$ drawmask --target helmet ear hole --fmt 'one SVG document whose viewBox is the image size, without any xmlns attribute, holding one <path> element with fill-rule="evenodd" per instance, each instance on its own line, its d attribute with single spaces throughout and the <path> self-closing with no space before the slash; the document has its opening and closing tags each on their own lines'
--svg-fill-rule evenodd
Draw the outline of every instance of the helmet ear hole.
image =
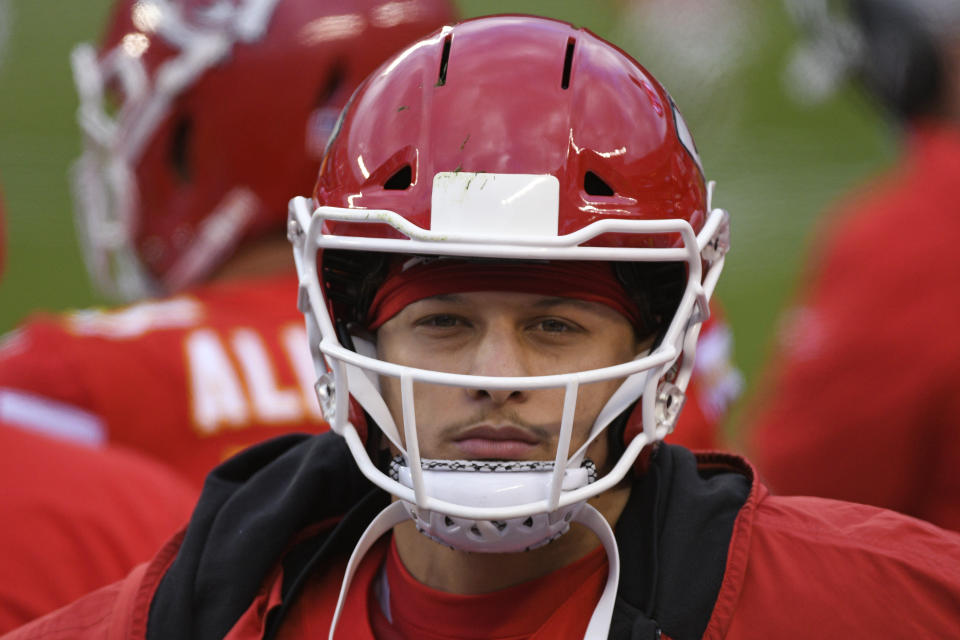
<svg viewBox="0 0 960 640">
<path fill-rule="evenodd" d="M 171 138 L 169 159 L 176 175 L 183 184 L 191 181 L 193 172 L 190 160 L 190 149 L 193 130 L 193 124 L 191 119 L 187 117 L 182 117 L 175 122 Z"/>
<path fill-rule="evenodd" d="M 588 195 L 603 196 L 615 196 L 615 191 L 605 181 L 592 171 L 587 171 L 584 177 L 584 190 Z"/>
</svg>

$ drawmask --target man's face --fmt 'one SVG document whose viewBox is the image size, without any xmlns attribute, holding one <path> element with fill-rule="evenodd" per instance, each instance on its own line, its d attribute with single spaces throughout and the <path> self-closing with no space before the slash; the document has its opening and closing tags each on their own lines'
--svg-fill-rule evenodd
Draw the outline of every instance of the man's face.
<svg viewBox="0 0 960 640">
<path fill-rule="evenodd" d="M 540 376 L 600 368 L 629 361 L 650 343 L 639 344 L 629 320 L 606 305 L 571 299 L 524 293 L 477 292 L 438 296 L 414 302 L 381 326 L 377 334 L 378 357 L 393 363 L 444 372 L 485 376 Z M 525 390 L 464 388 L 418 383 L 414 387 L 417 427 L 421 457 L 446 459 L 554 460 L 559 435 L 564 397 L 564 388 Z M 599 412 L 622 381 L 617 379 L 579 387 L 570 452 L 575 451 L 585 440 Z M 397 426 L 403 425 L 399 379 L 381 377 L 382 392 Z M 598 437 L 587 452 L 602 470 L 606 462 L 606 438 Z"/>
</svg>

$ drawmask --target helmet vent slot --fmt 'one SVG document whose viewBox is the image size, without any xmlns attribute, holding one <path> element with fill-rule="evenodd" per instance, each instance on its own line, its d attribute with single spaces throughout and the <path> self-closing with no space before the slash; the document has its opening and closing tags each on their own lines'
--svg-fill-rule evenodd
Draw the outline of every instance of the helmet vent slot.
<svg viewBox="0 0 960 640">
<path fill-rule="evenodd" d="M 584 177 L 584 189 L 587 194 L 597 196 L 614 196 L 615 192 L 605 181 L 592 171 L 587 171 Z"/>
<path fill-rule="evenodd" d="M 436 86 L 443 86 L 446 84 L 447 72 L 451 46 L 452 44 L 452 34 L 448 34 L 444 39 L 440 67 Z"/>
<path fill-rule="evenodd" d="M 386 180 L 383 186 L 384 190 L 405 190 L 410 187 L 412 180 L 412 170 L 410 165 L 405 165 Z"/>
<path fill-rule="evenodd" d="M 190 182 L 192 178 L 192 169 L 189 156 L 189 149 L 192 136 L 192 120 L 185 117 L 178 120 L 175 124 L 171 135 L 169 160 L 177 176 L 182 183 Z"/>
<path fill-rule="evenodd" d="M 332 100 L 343 86 L 347 78 L 347 70 L 345 62 L 341 59 L 337 59 L 332 66 L 328 75 L 323 82 L 316 98 L 316 105 L 319 107 L 326 107 Z"/>
<path fill-rule="evenodd" d="M 575 38 L 570 37 L 567 42 L 561 85 L 561 88 L 565 90 L 569 87 L 572 68 L 572 63 L 576 42 Z"/>
</svg>

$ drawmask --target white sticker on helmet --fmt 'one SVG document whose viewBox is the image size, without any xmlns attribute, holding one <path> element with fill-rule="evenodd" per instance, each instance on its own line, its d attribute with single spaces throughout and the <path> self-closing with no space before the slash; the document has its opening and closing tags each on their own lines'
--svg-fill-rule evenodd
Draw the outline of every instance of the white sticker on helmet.
<svg viewBox="0 0 960 640">
<path fill-rule="evenodd" d="M 555 237 L 558 233 L 559 207 L 559 181 L 554 175 L 508 174 L 460 172 L 440 172 L 435 175 L 433 183 L 431 225 L 431 231 L 461 235 L 524 237 Z"/>
</svg>

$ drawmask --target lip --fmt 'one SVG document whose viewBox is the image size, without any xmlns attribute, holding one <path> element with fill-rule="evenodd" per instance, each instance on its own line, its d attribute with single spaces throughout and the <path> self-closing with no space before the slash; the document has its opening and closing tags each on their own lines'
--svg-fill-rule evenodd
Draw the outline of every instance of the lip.
<svg viewBox="0 0 960 640">
<path fill-rule="evenodd" d="M 454 442 L 463 453 L 466 459 L 485 459 L 506 460 L 527 459 L 540 443 L 540 439 L 529 431 L 513 426 L 506 426 L 496 427 L 488 425 L 481 425 L 466 430 L 455 437 Z"/>
</svg>

